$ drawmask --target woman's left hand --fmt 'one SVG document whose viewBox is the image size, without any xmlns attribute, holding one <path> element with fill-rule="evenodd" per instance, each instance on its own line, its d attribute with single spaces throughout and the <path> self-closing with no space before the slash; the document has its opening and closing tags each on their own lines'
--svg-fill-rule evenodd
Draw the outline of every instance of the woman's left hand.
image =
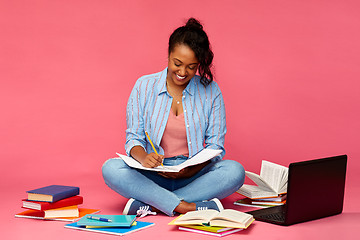
<svg viewBox="0 0 360 240">
<path fill-rule="evenodd" d="M 159 176 L 160 175 L 166 178 L 175 179 L 185 178 L 189 178 L 196 174 L 197 173 L 193 173 L 193 171 L 191 171 L 190 167 L 188 167 L 183 169 L 178 172 L 159 172 Z"/>
</svg>

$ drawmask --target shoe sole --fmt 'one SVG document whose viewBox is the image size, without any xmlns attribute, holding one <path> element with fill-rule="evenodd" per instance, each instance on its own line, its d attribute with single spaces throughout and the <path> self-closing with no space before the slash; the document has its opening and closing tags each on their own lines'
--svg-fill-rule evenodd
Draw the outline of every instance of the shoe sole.
<svg viewBox="0 0 360 240">
<path fill-rule="evenodd" d="M 129 199 L 125 206 L 123 211 L 123 215 L 128 215 L 128 213 L 132 204 L 132 203 L 136 200 L 132 198 L 130 199 Z"/>
</svg>

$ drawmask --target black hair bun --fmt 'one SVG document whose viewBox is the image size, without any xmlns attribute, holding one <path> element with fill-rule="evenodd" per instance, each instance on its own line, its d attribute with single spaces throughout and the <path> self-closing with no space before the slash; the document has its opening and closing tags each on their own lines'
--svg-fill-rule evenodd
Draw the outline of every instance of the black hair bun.
<svg viewBox="0 0 360 240">
<path fill-rule="evenodd" d="M 197 28 L 202 30 L 203 28 L 203 27 L 199 21 L 194 18 L 189 18 L 185 26 L 191 28 Z"/>
</svg>

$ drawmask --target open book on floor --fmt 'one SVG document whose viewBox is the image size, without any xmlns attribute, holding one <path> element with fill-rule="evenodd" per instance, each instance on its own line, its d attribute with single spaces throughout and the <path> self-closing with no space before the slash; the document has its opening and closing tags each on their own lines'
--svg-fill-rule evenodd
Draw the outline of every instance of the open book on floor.
<svg viewBox="0 0 360 240">
<path fill-rule="evenodd" d="M 209 149 L 204 149 L 198 153 L 191 158 L 187 160 L 181 164 L 174 166 L 160 166 L 153 168 L 151 168 L 143 167 L 140 162 L 137 161 L 131 157 L 117 153 L 117 154 L 128 166 L 139 169 L 146 170 L 154 171 L 169 172 L 178 172 L 182 169 L 186 167 L 195 165 L 200 164 L 209 160 L 219 155 L 222 151 L 223 150 Z"/>
<path fill-rule="evenodd" d="M 225 227 L 246 229 L 254 220 L 252 215 L 235 210 L 231 209 L 225 209 L 220 212 L 212 209 L 197 211 L 192 211 L 180 216 L 169 223 L 169 225 L 177 225 L 181 226 L 192 225 L 199 225 Z"/>
<path fill-rule="evenodd" d="M 262 162 L 260 175 L 247 171 L 245 172 L 246 176 L 250 178 L 254 182 L 258 185 L 257 186 L 253 185 L 244 184 L 237 192 L 246 197 L 253 199 L 273 197 L 277 197 L 281 194 L 285 194 L 287 190 L 288 174 L 288 168 L 268 161 L 263 160 Z"/>
</svg>

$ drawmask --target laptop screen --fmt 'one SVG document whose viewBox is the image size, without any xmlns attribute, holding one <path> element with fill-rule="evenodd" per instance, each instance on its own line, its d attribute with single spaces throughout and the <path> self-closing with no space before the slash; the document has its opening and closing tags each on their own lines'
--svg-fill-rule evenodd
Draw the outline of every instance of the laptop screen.
<svg viewBox="0 0 360 240">
<path fill-rule="evenodd" d="M 288 188 L 286 210 L 286 225 L 290 224 L 312 220 L 341 213 L 343 209 L 343 205 L 345 184 L 347 157 L 346 155 L 294 163 L 289 164 L 289 171 Z"/>
</svg>

